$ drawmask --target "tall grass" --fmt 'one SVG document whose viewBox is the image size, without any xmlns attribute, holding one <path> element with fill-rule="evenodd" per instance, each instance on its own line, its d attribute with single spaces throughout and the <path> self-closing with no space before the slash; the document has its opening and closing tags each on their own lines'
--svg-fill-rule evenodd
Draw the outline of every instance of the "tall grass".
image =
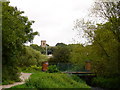
<svg viewBox="0 0 120 90">
<path fill-rule="evenodd" d="M 21 85 L 19 85 L 11 88 L 90 88 L 87 84 L 76 76 L 72 76 L 67 74 L 57 73 L 51 73 L 39 72 L 41 73 L 36 73 L 30 76 L 32 77 L 27 81 L 26 82 L 25 84 Z"/>
</svg>

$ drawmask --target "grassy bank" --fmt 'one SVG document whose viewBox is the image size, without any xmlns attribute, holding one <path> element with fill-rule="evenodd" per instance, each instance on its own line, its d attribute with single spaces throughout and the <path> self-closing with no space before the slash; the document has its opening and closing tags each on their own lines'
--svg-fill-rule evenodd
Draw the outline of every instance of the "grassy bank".
<svg viewBox="0 0 120 90">
<path fill-rule="evenodd" d="M 27 80 L 25 84 L 12 87 L 13 88 L 90 88 L 86 83 L 76 76 L 72 75 L 65 74 L 59 73 L 51 73 L 39 72 L 37 73 L 33 73 L 35 74 L 31 75 L 31 77 L 28 81 Z"/>
</svg>

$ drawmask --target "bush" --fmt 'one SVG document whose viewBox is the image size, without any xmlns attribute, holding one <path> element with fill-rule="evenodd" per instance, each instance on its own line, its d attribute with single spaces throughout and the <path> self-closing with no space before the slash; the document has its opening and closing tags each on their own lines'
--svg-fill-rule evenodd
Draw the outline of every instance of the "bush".
<svg viewBox="0 0 120 90">
<path fill-rule="evenodd" d="M 42 67 L 40 65 L 39 67 L 35 65 L 31 65 L 33 66 L 27 67 L 22 68 L 22 72 L 32 72 L 41 71 L 42 69 Z"/>
<path fill-rule="evenodd" d="M 30 67 L 33 69 L 38 70 L 42 70 L 42 67 L 39 67 L 35 65 Z"/>
<path fill-rule="evenodd" d="M 20 67 L 30 67 L 31 65 L 35 65 L 40 66 L 43 61 L 47 61 L 48 58 L 44 55 L 43 55 L 38 51 L 37 51 L 30 47 L 25 47 L 25 50 L 20 57 L 19 64 Z"/>
<path fill-rule="evenodd" d="M 96 77 L 97 78 L 93 78 L 92 83 L 94 85 L 105 88 L 120 88 L 119 83 L 120 85 L 120 77 L 110 78 Z"/>
<path fill-rule="evenodd" d="M 77 82 L 84 83 L 86 83 L 76 75 L 71 75 L 71 78 Z"/>
<path fill-rule="evenodd" d="M 52 65 L 48 67 L 48 72 L 51 73 L 59 72 L 59 71 L 56 65 Z"/>
<path fill-rule="evenodd" d="M 11 66 L 6 66 L 5 68 L 4 66 L 4 71 L 2 71 L 2 75 L 3 73 L 2 78 L 2 83 L 3 85 L 12 84 L 12 83 L 20 81 L 20 79 L 18 78 L 20 75 L 20 73 L 17 73 L 20 71 L 16 68 L 12 68 Z"/>
</svg>

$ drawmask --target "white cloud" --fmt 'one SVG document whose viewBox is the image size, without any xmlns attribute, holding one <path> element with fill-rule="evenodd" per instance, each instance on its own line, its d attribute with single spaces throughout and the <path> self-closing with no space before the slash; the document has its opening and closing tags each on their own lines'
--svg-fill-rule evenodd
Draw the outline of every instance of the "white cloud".
<svg viewBox="0 0 120 90">
<path fill-rule="evenodd" d="M 34 44 L 35 43 L 39 45 L 40 45 L 40 40 L 47 40 L 47 43 L 52 46 L 59 42 L 67 43 L 67 44 L 71 43 L 73 36 L 74 38 L 75 32 L 74 33 L 72 29 L 73 27 L 73 21 L 74 21 L 79 18 L 87 16 L 88 10 L 93 1 L 91 0 L 33 0 L 10 0 L 12 6 L 17 6 L 19 10 L 25 11 L 25 14 L 23 15 L 29 16 L 27 17 L 31 20 L 34 20 L 35 22 L 32 27 L 34 31 L 38 31 L 40 34 L 40 36 L 36 36 L 34 40 Z M 85 41 L 81 39 L 83 43 Z"/>
</svg>

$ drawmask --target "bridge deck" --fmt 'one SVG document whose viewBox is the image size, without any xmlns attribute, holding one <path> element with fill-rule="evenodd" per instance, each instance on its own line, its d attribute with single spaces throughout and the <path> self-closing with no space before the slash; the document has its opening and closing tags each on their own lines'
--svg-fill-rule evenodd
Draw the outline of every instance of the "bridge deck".
<svg viewBox="0 0 120 90">
<path fill-rule="evenodd" d="M 64 72 L 62 73 L 74 74 L 93 74 L 95 73 L 89 72 Z"/>
</svg>

